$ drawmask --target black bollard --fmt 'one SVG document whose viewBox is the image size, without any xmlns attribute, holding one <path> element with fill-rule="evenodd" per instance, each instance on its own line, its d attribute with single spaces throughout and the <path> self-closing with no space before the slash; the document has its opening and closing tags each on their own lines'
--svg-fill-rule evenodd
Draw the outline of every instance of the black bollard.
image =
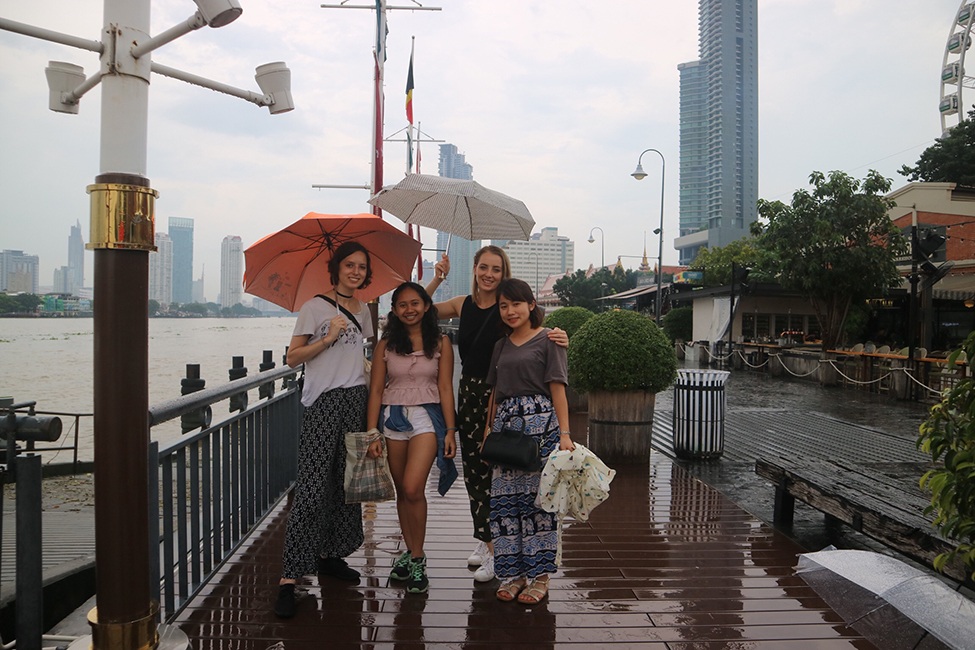
<svg viewBox="0 0 975 650">
<path fill-rule="evenodd" d="M 211 410 L 208 406 L 192 412 L 184 414 L 180 417 L 181 425 L 181 430 L 184 434 L 197 429 L 202 429 L 209 425 L 211 418 Z M 200 378 L 200 364 L 186 364 L 186 378 L 181 380 L 181 395 L 185 395 L 202 390 L 205 386 L 205 380 Z"/>
<path fill-rule="evenodd" d="M 277 365 L 273 361 L 273 351 L 269 350 L 263 350 L 263 361 L 259 366 L 260 373 L 272 369 Z M 259 390 L 259 399 L 269 399 L 274 396 L 275 390 L 274 382 L 272 381 L 260 385 Z"/>
<path fill-rule="evenodd" d="M 232 367 L 229 371 L 229 378 L 231 381 L 242 378 L 247 376 L 247 369 L 244 365 L 244 360 L 243 356 L 234 356 L 232 359 Z M 248 396 L 246 391 L 230 396 L 229 412 L 246 410 L 248 402 Z"/>
</svg>

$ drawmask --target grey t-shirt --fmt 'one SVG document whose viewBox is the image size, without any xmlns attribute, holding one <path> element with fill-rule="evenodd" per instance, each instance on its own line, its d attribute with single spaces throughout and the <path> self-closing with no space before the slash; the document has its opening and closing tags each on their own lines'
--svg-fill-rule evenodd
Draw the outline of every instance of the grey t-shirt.
<svg viewBox="0 0 975 650">
<path fill-rule="evenodd" d="M 514 344 L 506 337 L 498 341 L 495 345 L 487 377 L 487 383 L 496 387 L 496 401 L 515 396 L 543 394 L 551 396 L 548 384 L 552 382 L 567 383 L 567 358 L 566 349 L 557 345 L 548 338 L 549 328 L 543 328 L 533 338 L 519 346 Z"/>
</svg>

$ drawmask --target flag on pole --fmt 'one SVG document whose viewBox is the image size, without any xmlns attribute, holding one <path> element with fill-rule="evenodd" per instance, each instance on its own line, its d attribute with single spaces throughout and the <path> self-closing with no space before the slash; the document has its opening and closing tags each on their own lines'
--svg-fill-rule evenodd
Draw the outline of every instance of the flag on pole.
<svg viewBox="0 0 975 650">
<path fill-rule="evenodd" d="M 406 87 L 406 112 L 407 120 L 411 126 L 413 123 L 413 104 L 412 106 L 414 83 L 413 69 L 414 51 L 414 46 L 411 46 L 411 52 Z"/>
<path fill-rule="evenodd" d="M 376 14 L 377 20 L 376 43 L 376 57 L 381 72 L 383 71 L 385 62 L 387 58 L 386 53 L 386 38 L 388 34 L 388 27 L 386 21 L 386 5 L 385 0 L 376 0 Z"/>
<path fill-rule="evenodd" d="M 414 46 L 411 44 L 411 55 L 409 64 L 407 81 L 406 86 L 406 98 L 405 109 L 408 122 L 407 133 L 407 159 L 406 170 L 408 174 L 411 171 L 413 166 L 413 106 L 412 102 L 413 98 L 414 81 L 413 74 L 413 64 Z"/>
</svg>

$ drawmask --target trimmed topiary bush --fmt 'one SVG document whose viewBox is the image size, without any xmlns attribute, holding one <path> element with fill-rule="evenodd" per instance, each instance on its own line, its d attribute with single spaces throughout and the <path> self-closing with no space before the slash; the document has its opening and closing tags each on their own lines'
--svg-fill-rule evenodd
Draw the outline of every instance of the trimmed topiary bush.
<svg viewBox="0 0 975 650">
<path fill-rule="evenodd" d="M 594 316 L 582 325 L 571 339 L 568 354 L 569 375 L 575 388 L 584 391 L 645 391 L 656 393 L 668 388 L 676 378 L 677 361 L 673 346 L 664 333 L 653 321 L 633 311 L 608 311 Z"/>
<path fill-rule="evenodd" d="M 546 316 L 544 323 L 544 327 L 554 328 L 558 327 L 566 331 L 570 339 L 582 325 L 595 315 L 594 312 L 582 307 L 574 306 L 568 307 L 563 307 Z"/>
<path fill-rule="evenodd" d="M 662 326 L 664 331 L 672 342 L 682 341 L 686 342 L 692 340 L 693 334 L 693 307 L 681 307 L 670 310 L 662 319 Z"/>
</svg>

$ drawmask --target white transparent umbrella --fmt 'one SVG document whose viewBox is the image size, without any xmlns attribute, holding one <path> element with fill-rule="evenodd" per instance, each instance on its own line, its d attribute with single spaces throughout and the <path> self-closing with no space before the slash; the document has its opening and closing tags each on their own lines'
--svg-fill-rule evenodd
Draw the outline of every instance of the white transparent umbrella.
<svg viewBox="0 0 975 650">
<path fill-rule="evenodd" d="M 431 228 L 470 240 L 492 239 L 497 240 L 528 240 L 535 223 L 528 209 L 522 201 L 485 187 L 472 180 L 462 180 L 422 174 L 409 174 L 397 184 L 385 187 L 367 201 L 401 219 L 406 223 Z"/>
<path fill-rule="evenodd" d="M 891 557 L 868 551 L 828 549 L 800 555 L 796 571 L 848 624 L 885 649 L 936 647 L 922 644 L 927 634 L 933 635 L 945 647 L 955 650 L 971 650 L 975 637 L 975 604 L 937 578 Z"/>
</svg>

